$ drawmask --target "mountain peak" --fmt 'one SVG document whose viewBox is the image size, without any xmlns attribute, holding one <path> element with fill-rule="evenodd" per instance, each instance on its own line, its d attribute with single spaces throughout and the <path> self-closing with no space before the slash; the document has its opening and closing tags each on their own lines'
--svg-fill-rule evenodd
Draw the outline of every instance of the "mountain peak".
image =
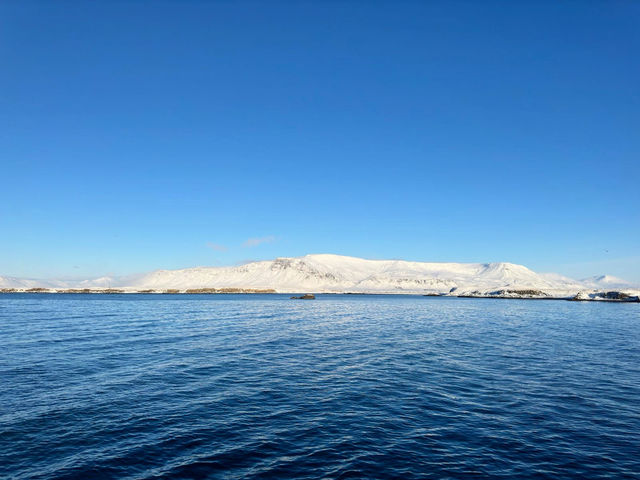
<svg viewBox="0 0 640 480">
<path fill-rule="evenodd" d="M 155 291 L 201 289 L 267 290 L 281 292 L 295 292 L 447 294 L 454 290 L 459 295 L 505 291 L 510 294 L 521 291 L 536 292 L 540 294 L 565 295 L 585 290 L 626 288 L 630 285 L 623 280 L 609 275 L 600 275 L 580 282 L 558 275 L 537 273 L 524 266 L 508 262 L 476 263 L 415 262 L 402 260 L 375 260 L 325 253 L 293 257 L 285 257 L 247 263 L 239 266 L 186 268 L 178 270 L 161 270 L 125 277 L 108 277 L 79 281 L 41 281 L 0 277 L 0 287 L 10 287 L 24 289 L 35 287 L 56 288 L 119 288 L 128 291 L 151 290 Z"/>
<path fill-rule="evenodd" d="M 611 275 L 605 274 L 590 277 L 580 280 L 584 283 L 592 287 L 597 288 L 604 288 L 608 287 L 611 288 L 630 287 L 633 285 L 631 283 L 623 279 Z"/>
</svg>

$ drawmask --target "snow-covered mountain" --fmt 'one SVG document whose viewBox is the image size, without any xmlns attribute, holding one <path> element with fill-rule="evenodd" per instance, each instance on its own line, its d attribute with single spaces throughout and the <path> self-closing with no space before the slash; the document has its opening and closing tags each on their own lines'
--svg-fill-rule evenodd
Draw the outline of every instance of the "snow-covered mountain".
<svg viewBox="0 0 640 480">
<path fill-rule="evenodd" d="M 46 280 L 32 279 L 20 278 L 5 276 L 0 276 L 0 288 L 24 289 L 35 288 L 64 288 L 68 285 L 65 282 L 53 280 Z"/>
<path fill-rule="evenodd" d="M 122 279 L 117 279 L 109 277 L 102 277 L 93 279 L 77 280 L 70 280 L 50 279 L 46 280 L 38 279 L 19 278 L 6 276 L 0 276 L 0 288 L 9 289 L 27 289 L 34 288 L 57 289 L 82 288 L 108 288 L 113 284 L 122 283 Z"/>
<path fill-rule="evenodd" d="M 497 292 L 503 296 L 567 296 L 583 291 L 623 285 L 624 281 L 607 276 L 596 277 L 581 282 L 555 274 L 539 274 L 523 266 L 510 263 L 441 263 L 411 262 L 399 260 L 368 260 L 359 258 L 326 254 L 291 258 L 278 258 L 274 260 L 254 262 L 239 266 L 227 267 L 200 267 L 175 270 L 160 270 L 134 276 L 116 278 L 106 277 L 78 282 L 43 282 L 0 277 L 0 287 L 24 289 L 37 287 L 52 288 L 119 288 L 128 291 L 150 290 L 155 291 L 201 289 L 228 289 L 267 290 L 290 293 L 304 292 L 363 293 L 403 293 L 469 295 L 484 295 Z"/>
<path fill-rule="evenodd" d="M 584 279 L 580 282 L 585 285 L 594 289 L 624 289 L 633 288 L 633 285 L 626 281 L 617 277 L 609 275 L 599 275 Z"/>
<path fill-rule="evenodd" d="M 281 292 L 364 292 L 387 293 L 448 293 L 453 289 L 464 291 L 499 289 L 503 288 L 544 289 L 553 290 L 582 287 L 576 282 L 568 285 L 539 275 L 523 266 L 505 263 L 476 264 L 411 262 L 396 260 L 370 260 L 334 255 L 309 255 L 298 258 L 278 258 L 272 261 L 261 261 L 235 267 L 202 267 L 168 271 L 164 270 L 152 272 L 139 278 L 134 286 L 138 288 L 151 289 L 235 288 L 272 289 Z"/>
</svg>

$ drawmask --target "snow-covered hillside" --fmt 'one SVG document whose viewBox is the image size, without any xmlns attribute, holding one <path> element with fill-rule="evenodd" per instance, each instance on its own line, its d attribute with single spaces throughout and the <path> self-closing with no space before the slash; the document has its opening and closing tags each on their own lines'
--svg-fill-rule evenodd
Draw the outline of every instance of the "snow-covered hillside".
<svg viewBox="0 0 640 480">
<path fill-rule="evenodd" d="M 48 280 L 28 279 L 4 276 L 0 276 L 0 288 L 26 289 L 33 288 L 64 288 L 68 285 L 64 282 L 53 280 Z"/>
<path fill-rule="evenodd" d="M 580 282 L 585 285 L 594 289 L 620 289 L 629 288 L 630 286 L 629 282 L 614 276 L 608 275 L 599 275 L 584 279 Z"/>
<path fill-rule="evenodd" d="M 292 258 L 279 258 L 269 261 L 260 261 L 232 267 L 200 267 L 177 270 L 160 270 L 140 275 L 118 278 L 103 277 L 99 279 L 76 282 L 42 282 L 0 277 L 0 287 L 26 289 L 35 287 L 54 288 L 118 288 L 127 291 L 155 290 L 228 289 L 267 290 L 290 293 L 304 292 L 365 293 L 394 293 L 476 295 L 496 294 L 502 296 L 567 296 L 586 291 L 602 290 L 603 287 L 632 288 L 623 281 L 607 276 L 596 277 L 581 282 L 555 274 L 539 274 L 523 266 L 510 263 L 439 263 L 411 262 L 399 260 L 373 260 L 326 254 Z"/>
</svg>

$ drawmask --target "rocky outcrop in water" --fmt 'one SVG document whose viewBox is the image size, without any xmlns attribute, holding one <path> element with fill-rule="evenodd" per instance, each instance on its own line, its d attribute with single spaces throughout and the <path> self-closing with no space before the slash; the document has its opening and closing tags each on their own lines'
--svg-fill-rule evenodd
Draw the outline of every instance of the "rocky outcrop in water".
<svg viewBox="0 0 640 480">
<path fill-rule="evenodd" d="M 293 296 L 289 298 L 294 299 L 310 300 L 315 299 L 315 296 L 312 294 L 304 294 L 306 295 L 298 296 Z"/>
</svg>

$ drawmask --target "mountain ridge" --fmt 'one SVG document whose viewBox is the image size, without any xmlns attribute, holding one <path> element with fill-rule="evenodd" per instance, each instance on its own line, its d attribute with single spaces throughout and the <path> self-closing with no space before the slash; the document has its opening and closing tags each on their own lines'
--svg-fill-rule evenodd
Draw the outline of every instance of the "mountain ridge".
<svg viewBox="0 0 640 480">
<path fill-rule="evenodd" d="M 310 254 L 300 257 L 279 257 L 275 259 L 252 262 L 237 266 L 215 267 L 195 267 L 173 270 L 156 270 L 145 273 L 120 277 L 106 277 L 77 281 L 19 279 L 14 277 L 0 277 L 0 288 L 26 290 L 35 288 L 52 289 L 120 289 L 124 291 L 183 291 L 195 289 L 265 291 L 288 293 L 314 292 L 319 293 L 394 293 L 467 296 L 505 295 L 518 296 L 561 297 L 613 287 L 635 291 L 635 287 L 615 277 L 602 275 L 579 281 L 554 273 L 537 273 L 525 266 L 508 262 L 472 263 L 437 262 L 414 262 L 403 260 L 375 260 L 331 254 Z"/>
</svg>

